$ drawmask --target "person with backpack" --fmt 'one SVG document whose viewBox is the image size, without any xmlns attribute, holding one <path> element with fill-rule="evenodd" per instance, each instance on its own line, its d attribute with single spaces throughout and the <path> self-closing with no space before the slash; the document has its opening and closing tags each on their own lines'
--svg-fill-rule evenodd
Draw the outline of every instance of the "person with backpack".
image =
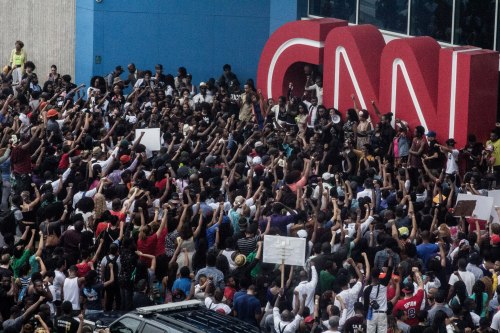
<svg viewBox="0 0 500 333">
<path fill-rule="evenodd" d="M 92 270 L 87 273 L 84 279 L 85 279 L 84 285 L 82 289 L 82 295 L 84 302 L 85 315 L 99 313 L 103 313 L 102 302 L 102 291 L 107 288 L 111 286 L 115 283 L 116 278 L 114 274 L 113 263 L 110 262 L 107 266 L 108 266 L 110 276 L 108 280 L 103 283 L 98 283 L 97 280 L 98 275 L 96 271 Z"/>
<path fill-rule="evenodd" d="M 135 253 L 135 244 L 133 238 L 125 238 L 120 248 L 120 271 L 118 277 L 117 277 L 120 288 L 121 308 L 122 311 L 128 311 L 132 310 L 133 289 L 134 287 L 133 279 L 133 275 L 138 259 Z"/>
<path fill-rule="evenodd" d="M 114 243 L 110 245 L 108 254 L 102 259 L 101 264 L 101 281 L 106 282 L 111 280 L 111 275 L 115 276 L 119 276 L 120 266 L 120 258 L 118 252 L 118 246 Z M 105 292 L 105 311 L 111 311 L 113 308 L 113 303 L 115 303 L 115 308 L 119 309 L 121 305 L 120 288 L 118 282 L 113 277 L 113 283 L 111 283 L 104 288 Z"/>
<path fill-rule="evenodd" d="M 22 222 L 23 218 L 23 214 L 21 210 L 22 201 L 22 197 L 19 195 L 13 195 L 10 200 L 11 206 L 9 210 L 3 211 L 0 215 L 0 230 L 1 234 L 5 237 L 9 234 L 16 236 L 20 235 L 21 230 L 19 227 Z"/>
</svg>

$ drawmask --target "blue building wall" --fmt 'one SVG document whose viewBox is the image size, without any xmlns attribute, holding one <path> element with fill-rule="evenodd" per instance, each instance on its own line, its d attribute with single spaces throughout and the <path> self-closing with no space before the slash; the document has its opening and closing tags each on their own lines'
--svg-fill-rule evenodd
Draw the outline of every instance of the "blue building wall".
<svg viewBox="0 0 500 333">
<path fill-rule="evenodd" d="M 269 36 L 276 28 L 284 23 L 297 19 L 302 13 L 304 0 L 180 0 L 103 0 L 100 4 L 93 0 L 77 0 L 76 7 L 77 12 L 75 70 L 76 76 L 75 81 L 88 83 L 91 75 L 104 75 L 112 71 L 116 65 L 124 66 L 133 61 L 140 70 L 148 69 L 153 70 L 156 63 L 163 63 L 164 72 L 176 75 L 178 66 L 184 66 L 193 76 L 193 82 L 197 84 L 222 73 L 222 66 L 226 63 L 230 63 L 241 81 L 251 78 L 255 79 L 259 57 L 263 47 Z M 100 57 L 101 63 L 96 63 L 96 57 Z"/>
</svg>

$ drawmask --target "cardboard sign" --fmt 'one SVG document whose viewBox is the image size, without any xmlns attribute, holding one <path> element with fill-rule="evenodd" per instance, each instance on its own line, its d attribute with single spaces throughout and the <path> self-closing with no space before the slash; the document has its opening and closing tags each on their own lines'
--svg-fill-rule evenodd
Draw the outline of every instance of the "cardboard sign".
<svg viewBox="0 0 500 333">
<path fill-rule="evenodd" d="M 467 217 L 472 216 L 474 211 L 476 207 L 476 201 L 474 200 L 464 200 L 457 202 L 457 203 L 454 209 L 454 216 L 465 216 Z"/>
<path fill-rule="evenodd" d="M 306 239 L 302 238 L 277 236 L 266 235 L 264 238 L 264 251 L 263 262 L 268 263 L 281 264 L 299 266 L 304 266 L 305 262 Z"/>
<path fill-rule="evenodd" d="M 463 194 L 458 194 L 457 201 L 454 211 L 454 216 L 458 216 L 473 217 L 480 220 L 488 221 L 492 212 L 493 206 L 493 197 L 489 197 L 477 195 Z"/>
<path fill-rule="evenodd" d="M 149 128 L 145 129 L 136 129 L 135 132 L 135 137 L 137 140 L 143 131 L 145 133 L 140 142 L 142 144 L 148 149 L 151 151 L 159 151 L 161 147 L 161 137 L 160 128 Z"/>
<path fill-rule="evenodd" d="M 493 219 L 493 223 L 500 223 L 500 190 L 490 190 L 492 191 L 488 191 L 488 197 L 492 197 L 493 199 L 493 206 L 491 216 L 492 214 Z"/>
</svg>

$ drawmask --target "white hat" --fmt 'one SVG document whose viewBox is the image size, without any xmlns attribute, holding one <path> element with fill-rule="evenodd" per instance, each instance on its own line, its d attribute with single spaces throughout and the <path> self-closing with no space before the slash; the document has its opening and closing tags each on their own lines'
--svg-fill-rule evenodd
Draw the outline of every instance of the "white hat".
<svg viewBox="0 0 500 333">
<path fill-rule="evenodd" d="M 206 86 L 208 85 L 204 82 L 200 82 L 199 86 L 201 87 L 202 86 Z"/>
<path fill-rule="evenodd" d="M 257 141 L 256 143 L 255 141 L 254 147 L 257 148 L 263 146 L 263 143 L 261 141 Z"/>
<path fill-rule="evenodd" d="M 323 172 L 322 179 L 326 181 L 330 180 L 333 176 L 334 175 L 328 172 L 324 173 Z"/>
<path fill-rule="evenodd" d="M 300 229 L 297 233 L 297 236 L 300 238 L 307 238 L 308 234 L 306 230 L 301 229 L 301 231 Z"/>
<path fill-rule="evenodd" d="M 254 165 L 260 165 L 262 164 L 262 160 L 261 157 L 257 156 L 255 156 L 254 158 L 253 156 L 252 163 Z"/>
<path fill-rule="evenodd" d="M 237 196 L 234 201 L 233 206 L 238 206 L 242 205 L 245 201 L 245 198 L 242 196 Z"/>
</svg>

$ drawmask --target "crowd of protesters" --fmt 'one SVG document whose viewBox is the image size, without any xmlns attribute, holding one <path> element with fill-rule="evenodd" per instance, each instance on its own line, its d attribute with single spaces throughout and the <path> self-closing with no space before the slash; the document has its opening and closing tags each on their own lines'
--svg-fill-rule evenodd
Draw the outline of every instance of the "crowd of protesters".
<svg viewBox="0 0 500 333">
<path fill-rule="evenodd" d="M 500 128 L 493 123 L 489 141 L 480 143 L 471 132 L 466 147 L 457 147 L 454 138 L 438 143 L 435 131 L 418 126 L 412 128 L 403 120 L 381 113 L 373 101 L 371 112 L 359 109 L 353 94 L 353 109 L 339 110 L 324 108 L 321 74 L 314 66 L 304 65 L 304 90 L 290 84 L 287 96 L 267 100 L 250 79 L 242 84 L 227 64 L 218 79 L 208 78 L 196 85 L 185 67 L 180 67 L 176 76 L 163 73 L 163 65 L 157 64 L 152 71 L 139 69 L 131 63 L 126 74 L 120 65 L 107 75 L 92 77 L 89 87 L 74 84 L 70 75 L 60 75 L 53 64 L 50 74 L 38 74 L 19 40 L 8 65 L 2 69 L 0 85 L 0 167 L 2 178 L 0 225 L 0 318 L 4 332 L 81 332 L 85 316 L 191 299 L 201 299 L 207 308 L 249 322 L 264 332 L 284 333 L 301 332 L 404 332 L 500 332 L 498 275 L 500 271 L 500 224 L 470 216 L 455 216 L 454 209 L 458 193 L 486 195 L 500 184 Z M 265 235 L 306 238 L 304 265 L 300 267 L 274 265 L 263 261 Z M 161 149 L 153 152 L 141 142 L 145 128 L 161 128 Z"/>
</svg>

